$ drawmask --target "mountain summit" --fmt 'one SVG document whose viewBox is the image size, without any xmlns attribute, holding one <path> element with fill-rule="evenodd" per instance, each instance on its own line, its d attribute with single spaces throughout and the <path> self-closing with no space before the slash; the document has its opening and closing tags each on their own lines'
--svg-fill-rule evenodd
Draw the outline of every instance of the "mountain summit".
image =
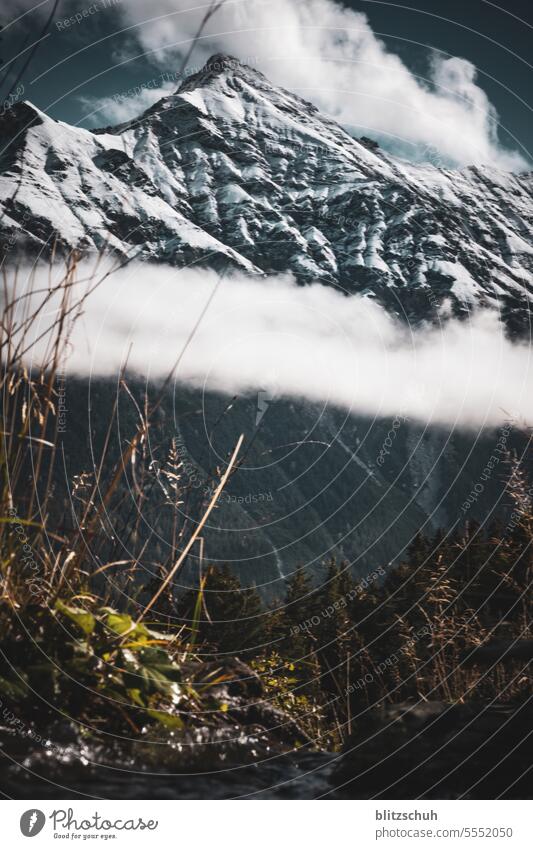
<svg viewBox="0 0 533 849">
<path fill-rule="evenodd" d="M 203 68 L 187 77 L 178 89 L 178 93 L 191 90 L 205 85 L 222 75 L 228 73 L 245 75 L 249 78 L 253 76 L 265 79 L 261 73 L 243 62 L 236 57 L 222 53 L 217 53 L 210 57 Z"/>
<path fill-rule="evenodd" d="M 528 320 L 527 300 L 532 290 L 532 174 L 514 174 L 474 167 L 456 171 L 428 165 L 414 165 L 388 155 L 366 139 L 358 140 L 303 99 L 269 82 L 262 74 L 230 56 L 216 54 L 174 93 L 158 101 L 136 120 L 93 132 L 53 120 L 27 102 L 17 104 L 0 118 L 0 157 L 1 237 L 6 252 L 21 248 L 37 253 L 51 248 L 89 252 L 106 248 L 119 254 L 181 265 L 191 262 L 239 269 L 252 275 L 291 272 L 302 284 L 317 281 L 376 298 L 397 314 L 413 318 L 433 317 L 446 300 L 456 312 L 466 312 L 477 304 L 497 306 L 519 326 Z"/>
</svg>

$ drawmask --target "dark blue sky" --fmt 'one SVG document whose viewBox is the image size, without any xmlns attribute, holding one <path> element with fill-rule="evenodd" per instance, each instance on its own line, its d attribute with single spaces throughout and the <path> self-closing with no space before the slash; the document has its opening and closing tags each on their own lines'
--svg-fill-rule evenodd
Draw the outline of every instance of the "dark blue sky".
<svg viewBox="0 0 533 849">
<path fill-rule="evenodd" d="M 428 48 L 469 59 L 478 69 L 478 81 L 497 109 L 501 120 L 500 137 L 504 145 L 520 150 L 524 156 L 533 150 L 533 130 L 531 118 L 532 63 L 533 3 L 522 0 L 506 0 L 505 6 L 483 0 L 406 0 L 405 5 L 377 0 L 354 0 L 344 5 L 365 13 L 376 34 L 397 54 L 413 72 L 424 76 L 427 70 Z M 116 34 L 123 26 L 119 5 L 112 7 L 118 0 L 99 0 L 110 5 L 67 31 L 58 28 L 57 22 L 72 12 L 77 2 L 78 8 L 90 5 L 89 1 L 61 0 L 55 21 L 23 76 L 24 96 L 55 117 L 75 123 L 84 123 L 87 107 L 83 105 L 82 97 L 103 97 L 142 84 L 162 71 L 145 57 L 115 69 L 114 58 L 131 45 L 133 32 Z M 13 26 L 10 22 L 17 13 L 1 16 L 5 29 L 2 44 L 2 59 L 7 62 L 34 42 L 40 34 L 44 18 L 53 5 L 53 0 L 47 0 L 37 13 L 33 11 Z M 9 83 L 21 69 L 30 51 L 26 49 L 19 58 L 0 73 L 3 100 Z M 16 3 L 20 12 L 25 0 L 10 0 L 9 5 Z M 54 64 L 67 57 L 71 57 L 54 69 Z M 35 4 L 26 2 L 26 10 Z M 148 16 L 151 3 L 146 2 Z"/>
<path fill-rule="evenodd" d="M 484 0 L 405 0 L 405 5 L 374 0 L 364 0 L 347 4 L 366 13 L 373 27 L 393 51 L 398 53 L 413 70 L 423 72 L 428 46 L 452 55 L 468 59 L 477 67 L 480 85 L 486 92 L 500 115 L 500 137 L 505 144 L 512 147 L 518 146 L 506 133 L 505 128 L 526 148 L 530 158 L 533 151 L 533 131 L 531 95 L 533 88 L 533 2 L 529 0 L 507 0 L 501 3 L 484 2 Z"/>
</svg>

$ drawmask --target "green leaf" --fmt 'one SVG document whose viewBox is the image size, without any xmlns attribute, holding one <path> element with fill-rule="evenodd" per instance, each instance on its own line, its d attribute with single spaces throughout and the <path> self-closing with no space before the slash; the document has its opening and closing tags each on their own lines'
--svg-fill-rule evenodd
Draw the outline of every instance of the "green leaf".
<svg viewBox="0 0 533 849">
<path fill-rule="evenodd" d="M 158 669 L 144 666 L 142 668 L 142 674 L 151 682 L 153 689 L 154 689 L 166 695 L 170 695 L 172 691 L 172 683 L 166 675 Z"/>
<path fill-rule="evenodd" d="M 132 703 L 140 707 L 144 707 L 145 706 L 144 702 L 142 698 L 140 689 L 136 688 L 128 689 L 127 688 L 126 692 Z"/>
<path fill-rule="evenodd" d="M 147 712 L 149 716 L 161 723 L 166 727 L 174 729 L 184 729 L 184 721 L 178 716 L 162 711 L 150 709 Z"/>
<path fill-rule="evenodd" d="M 133 622 L 131 618 L 128 614 L 121 614 L 114 612 L 110 612 L 105 617 L 105 625 L 111 630 L 120 635 L 124 634 L 124 633 L 133 631 Z"/>
<path fill-rule="evenodd" d="M 93 633 L 97 621 L 93 615 L 82 608 L 77 608 L 66 604 L 60 600 L 56 600 L 55 609 L 67 617 L 82 630 L 84 634 L 89 635 Z"/>
<path fill-rule="evenodd" d="M 180 667 L 174 663 L 165 650 L 154 646 L 148 646 L 140 649 L 137 653 L 138 660 L 142 663 L 145 668 L 161 674 L 170 681 L 181 683 L 182 676 Z"/>
<path fill-rule="evenodd" d="M 121 614 L 110 608 L 101 608 L 101 613 L 105 613 L 104 622 L 105 626 L 119 635 L 129 634 L 127 635 L 136 640 L 141 644 L 147 641 L 151 636 L 149 631 L 144 624 L 135 624 L 129 614 Z"/>
<path fill-rule="evenodd" d="M 1 677 L 0 678 L 0 692 L 9 698 L 14 700 L 27 698 L 28 691 L 22 682 L 14 682 Z"/>
</svg>

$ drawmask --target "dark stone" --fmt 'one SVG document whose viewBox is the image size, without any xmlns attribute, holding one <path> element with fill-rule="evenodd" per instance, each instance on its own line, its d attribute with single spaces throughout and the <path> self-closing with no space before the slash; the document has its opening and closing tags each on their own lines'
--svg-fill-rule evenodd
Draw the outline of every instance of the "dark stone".
<svg viewBox="0 0 533 849">
<path fill-rule="evenodd" d="M 477 703 L 455 704 L 440 702 L 406 703 L 387 705 L 361 716 L 357 730 L 349 737 L 332 782 L 341 795 L 351 798 L 499 798 L 527 798 L 532 786 L 528 774 L 533 764 L 531 740 L 533 722 L 531 698 L 518 705 L 485 705 Z"/>
</svg>

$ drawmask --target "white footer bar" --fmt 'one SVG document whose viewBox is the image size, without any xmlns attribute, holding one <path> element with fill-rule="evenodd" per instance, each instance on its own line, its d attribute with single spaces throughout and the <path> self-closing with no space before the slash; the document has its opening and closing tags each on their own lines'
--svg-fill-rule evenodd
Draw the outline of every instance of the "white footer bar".
<svg viewBox="0 0 533 849">
<path fill-rule="evenodd" d="M 4 801 L 2 805 L 2 845 L 8 848 L 31 845 L 35 847 L 83 845 L 172 849 L 195 846 L 218 849 L 285 849 L 292 846 L 304 849 L 364 849 L 371 846 L 404 848 L 411 847 L 483 846 L 488 848 L 529 849 L 533 846 L 533 828 L 526 813 L 531 803 L 518 801 L 379 801 L 171 801 L 149 800 L 121 801 L 54 801 Z"/>
</svg>

